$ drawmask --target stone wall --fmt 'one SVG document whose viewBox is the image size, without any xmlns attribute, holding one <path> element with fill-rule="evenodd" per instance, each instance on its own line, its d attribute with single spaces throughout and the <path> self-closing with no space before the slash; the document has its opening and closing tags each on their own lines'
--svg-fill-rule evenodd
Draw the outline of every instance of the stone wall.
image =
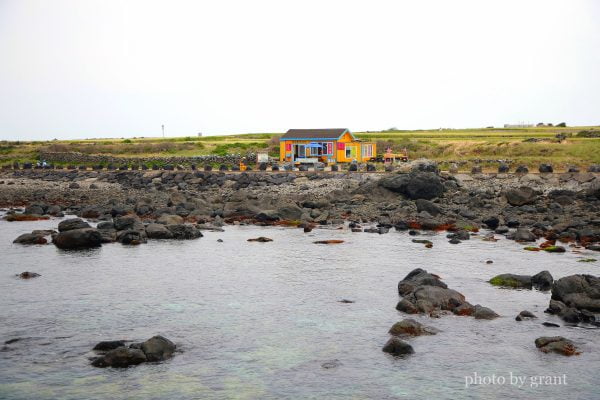
<svg viewBox="0 0 600 400">
<path fill-rule="evenodd" d="M 255 162 L 256 158 L 256 153 L 249 153 L 245 155 L 234 154 L 222 156 L 216 155 L 211 155 L 188 157 L 122 157 L 103 155 L 97 155 L 74 152 L 40 152 L 40 160 L 44 160 L 49 163 L 59 163 L 95 165 L 105 165 L 112 164 L 116 166 L 125 165 L 153 164 L 164 165 L 168 164 L 175 165 L 187 165 L 220 164 L 238 164 L 243 157 L 249 162 Z"/>
</svg>

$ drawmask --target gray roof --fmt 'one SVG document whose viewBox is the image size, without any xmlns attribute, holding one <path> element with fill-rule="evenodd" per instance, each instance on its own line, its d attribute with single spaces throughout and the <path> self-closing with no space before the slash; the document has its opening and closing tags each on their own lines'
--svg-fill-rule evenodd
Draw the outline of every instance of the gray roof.
<svg viewBox="0 0 600 400">
<path fill-rule="evenodd" d="M 345 128 L 335 128 L 331 129 L 291 129 L 286 132 L 280 139 L 325 139 L 336 140 L 346 132 L 350 132 Z"/>
</svg>

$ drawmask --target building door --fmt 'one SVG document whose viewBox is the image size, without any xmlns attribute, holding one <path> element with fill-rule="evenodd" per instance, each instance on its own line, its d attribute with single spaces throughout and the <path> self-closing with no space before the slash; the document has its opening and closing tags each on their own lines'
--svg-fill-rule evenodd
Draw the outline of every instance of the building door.
<svg viewBox="0 0 600 400">
<path fill-rule="evenodd" d="M 306 152 L 305 145 L 294 145 L 294 160 L 296 160 L 299 158 L 305 158 L 306 156 Z"/>
</svg>

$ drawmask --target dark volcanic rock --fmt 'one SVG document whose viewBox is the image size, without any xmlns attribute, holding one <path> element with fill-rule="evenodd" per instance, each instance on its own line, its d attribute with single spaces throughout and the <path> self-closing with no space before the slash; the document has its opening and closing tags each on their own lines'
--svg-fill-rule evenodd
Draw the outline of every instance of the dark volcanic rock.
<svg viewBox="0 0 600 400">
<path fill-rule="evenodd" d="M 85 228 L 83 229 L 73 229 L 59 233 L 53 237 L 53 242 L 58 248 L 65 249 L 78 249 L 100 247 L 102 243 L 102 236 L 98 230 L 93 228 Z"/>
<path fill-rule="evenodd" d="M 141 349 L 145 354 L 149 362 L 162 361 L 171 357 L 176 349 L 176 345 L 171 341 L 163 336 L 158 335 L 149 339 L 141 344 Z"/>
<path fill-rule="evenodd" d="M 89 228 L 91 227 L 88 223 L 79 218 L 70 218 L 72 219 L 68 219 L 61 221 L 58 225 L 58 230 L 59 232 L 63 232 L 71 230 Z"/>
<path fill-rule="evenodd" d="M 499 317 L 499 315 L 489 308 L 481 306 L 482 305 L 476 305 L 474 306 L 474 310 L 473 317 L 476 319 L 483 319 L 490 320 Z"/>
<path fill-rule="evenodd" d="M 495 286 L 498 286 L 514 288 L 526 288 L 530 289 L 532 286 L 532 277 L 527 275 L 506 274 L 502 274 L 494 277 L 490 279 L 489 283 Z"/>
<path fill-rule="evenodd" d="M 425 211 L 434 217 L 440 214 L 441 212 L 440 208 L 429 200 L 421 199 L 417 199 L 415 202 L 417 209 L 418 212 Z"/>
<path fill-rule="evenodd" d="M 16 275 L 16 276 L 21 279 L 28 279 L 35 278 L 41 276 L 40 274 L 33 272 L 26 271 Z"/>
<path fill-rule="evenodd" d="M 447 288 L 447 285 L 443 282 L 440 279 L 437 275 L 431 274 L 424 270 L 419 268 L 417 268 L 410 272 L 403 280 L 398 283 L 398 291 L 400 296 L 403 296 L 413 291 L 416 287 L 425 285 L 432 286 L 437 286 L 443 288 Z"/>
<path fill-rule="evenodd" d="M 147 361 L 148 360 L 145 354 L 142 350 L 123 347 L 119 347 L 96 359 L 92 363 L 93 366 L 101 368 L 109 367 L 120 368 L 125 368 L 133 365 L 137 365 Z"/>
<path fill-rule="evenodd" d="M 395 356 L 401 356 L 410 354 L 414 354 L 414 350 L 411 345 L 393 336 L 384 346 L 382 350 L 387 353 L 389 353 Z"/>
<path fill-rule="evenodd" d="M 516 241 L 525 242 L 533 242 L 537 240 L 536 236 L 532 232 L 525 228 L 518 228 L 514 234 L 512 238 Z"/>
<path fill-rule="evenodd" d="M 379 182 L 380 186 L 395 192 L 400 193 L 413 200 L 424 199 L 429 200 L 439 196 L 444 192 L 444 187 L 439 176 L 436 173 L 416 171 L 408 174 L 397 174 L 383 178 Z"/>
<path fill-rule="evenodd" d="M 559 336 L 555 337 L 540 337 L 535 340 L 535 346 L 541 351 L 545 353 L 553 352 L 565 355 L 566 356 L 578 355 L 580 353 L 573 343 L 569 340 L 562 337 Z"/>
<path fill-rule="evenodd" d="M 600 278 L 590 275 L 578 275 L 564 277 L 555 281 L 552 290 L 552 299 L 564 303 L 566 306 L 575 308 L 579 310 L 585 310 L 593 312 L 600 312 Z"/>
<path fill-rule="evenodd" d="M 514 319 L 517 321 L 522 321 L 528 319 L 535 319 L 537 318 L 534 314 L 529 311 L 525 310 L 524 310 L 519 313 L 519 315 Z"/>
<path fill-rule="evenodd" d="M 499 225 L 500 220 L 495 216 L 491 216 L 481 221 L 490 229 L 495 230 Z"/>
<path fill-rule="evenodd" d="M 437 329 L 425 326 L 413 319 L 405 319 L 401 321 L 396 323 L 390 328 L 389 333 L 396 336 L 405 335 L 414 336 L 429 335 L 433 335 L 437 333 Z"/>
<path fill-rule="evenodd" d="M 112 341 L 104 341 L 97 343 L 93 349 L 93 350 L 98 351 L 106 351 L 113 350 L 120 347 L 124 347 L 126 343 L 122 340 L 114 340 Z"/>
<path fill-rule="evenodd" d="M 521 187 L 519 188 L 510 189 L 504 192 L 504 196 L 509 204 L 516 206 L 522 206 L 528 204 L 533 204 L 537 199 L 537 193 L 532 188 L 528 187 Z"/>
<path fill-rule="evenodd" d="M 49 241 L 44 237 L 46 235 L 41 234 L 31 233 L 27 233 L 21 235 L 14 240 L 13 243 L 29 245 L 40 244 L 45 244 Z"/>
<path fill-rule="evenodd" d="M 153 239 L 172 239 L 174 236 L 172 232 L 163 224 L 151 223 L 146 228 L 146 233 L 148 238 Z"/>
<path fill-rule="evenodd" d="M 534 288 L 538 289 L 543 291 L 548 290 L 552 287 L 553 281 L 554 281 L 552 276 L 549 272 L 545 270 L 531 277 L 531 282 Z"/>
<path fill-rule="evenodd" d="M 178 224 L 174 225 L 166 225 L 166 227 L 172 234 L 174 239 L 194 239 L 202 237 L 203 235 L 195 226 L 188 224 Z"/>
<path fill-rule="evenodd" d="M 446 284 L 442 282 L 438 276 L 427 273 L 427 271 L 417 268 L 409 273 L 398 285 L 398 293 L 404 298 L 397 304 L 396 309 L 400 311 L 413 314 L 418 313 L 424 313 L 434 316 L 439 315 L 439 311 L 450 311 L 458 315 L 472 315 L 482 319 L 490 319 L 498 316 L 495 312 L 485 307 L 479 305 L 473 306 L 466 301 L 464 295 L 454 290 L 447 288 Z"/>
</svg>

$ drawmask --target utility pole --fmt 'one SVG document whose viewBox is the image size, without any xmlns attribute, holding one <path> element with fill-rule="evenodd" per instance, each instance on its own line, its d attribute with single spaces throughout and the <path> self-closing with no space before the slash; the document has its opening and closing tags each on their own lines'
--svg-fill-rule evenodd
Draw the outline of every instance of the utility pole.
<svg viewBox="0 0 600 400">
<path fill-rule="evenodd" d="M 162 133 L 163 139 L 165 137 L 164 128 L 164 123 L 162 126 Z"/>
</svg>

